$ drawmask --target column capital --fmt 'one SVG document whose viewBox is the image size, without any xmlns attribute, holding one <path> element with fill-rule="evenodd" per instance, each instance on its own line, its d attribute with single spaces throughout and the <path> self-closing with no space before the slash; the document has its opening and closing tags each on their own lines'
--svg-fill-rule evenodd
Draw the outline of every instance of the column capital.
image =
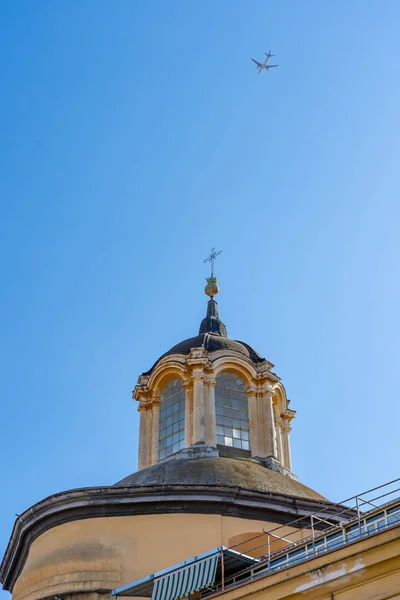
<svg viewBox="0 0 400 600">
<path fill-rule="evenodd" d="M 150 403 L 153 405 L 158 404 L 160 404 L 161 400 L 161 395 L 159 391 L 157 390 L 155 391 L 154 391 L 151 397 Z"/>
<path fill-rule="evenodd" d="M 285 412 L 281 413 L 281 419 L 288 423 L 290 423 L 293 419 L 295 417 L 296 411 L 289 409 L 288 408 Z"/>
<path fill-rule="evenodd" d="M 257 390 L 255 386 L 251 384 L 250 384 L 247 390 L 247 395 L 250 396 L 256 397 L 257 395 Z"/>
<path fill-rule="evenodd" d="M 151 405 L 147 402 L 140 402 L 139 406 L 138 407 L 138 411 L 140 412 L 145 411 L 149 411 L 151 409 Z"/>
<path fill-rule="evenodd" d="M 211 377 L 206 375 L 204 380 L 204 384 L 209 387 L 215 387 L 216 385 L 216 381 L 214 377 Z"/>
<path fill-rule="evenodd" d="M 198 381 L 204 381 L 205 377 L 205 375 L 203 365 L 195 365 L 197 366 L 193 366 L 192 373 L 192 379 L 194 383 Z"/>
<path fill-rule="evenodd" d="M 144 388 L 141 388 L 137 386 L 134 391 L 134 393 L 133 398 L 137 400 L 140 404 L 148 402 L 150 399 L 150 391 Z"/>
<path fill-rule="evenodd" d="M 284 419 L 277 419 L 276 421 L 276 425 L 280 428 L 283 433 L 289 433 L 292 431 L 292 427 L 290 426 L 289 422 Z"/>
<path fill-rule="evenodd" d="M 196 370 L 200 370 L 203 372 L 206 367 L 210 365 L 209 360 L 200 349 L 192 349 L 189 357 L 186 361 L 186 364 L 193 373 Z"/>
<path fill-rule="evenodd" d="M 193 384 L 191 380 L 189 379 L 184 379 L 182 385 L 184 389 L 185 390 L 190 390 L 193 386 Z"/>
<path fill-rule="evenodd" d="M 288 434 L 290 433 L 292 429 L 290 425 L 291 420 L 294 418 L 294 415 L 288 414 L 288 411 L 285 411 L 285 413 L 281 413 L 280 417 L 280 426 L 283 432 Z M 295 411 L 291 411 L 289 412 L 293 412 Z"/>
<path fill-rule="evenodd" d="M 269 381 L 264 381 L 260 386 L 260 393 L 261 391 L 262 395 L 272 397 L 274 394 L 274 390 L 272 386 L 267 382 Z"/>
</svg>

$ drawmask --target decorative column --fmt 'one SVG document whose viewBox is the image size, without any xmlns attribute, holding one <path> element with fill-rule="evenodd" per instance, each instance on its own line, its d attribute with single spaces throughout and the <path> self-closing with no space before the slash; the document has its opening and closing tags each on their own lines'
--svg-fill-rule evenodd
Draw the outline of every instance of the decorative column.
<svg viewBox="0 0 400 600">
<path fill-rule="evenodd" d="M 205 413 L 204 390 L 204 376 L 203 365 L 199 366 L 194 366 L 192 374 L 193 380 L 193 443 L 200 442 L 205 442 Z"/>
<path fill-rule="evenodd" d="M 260 444 L 260 439 L 259 424 L 260 420 L 259 416 L 257 399 L 255 390 L 250 388 L 249 388 L 247 392 L 248 404 L 249 428 L 250 441 L 250 445 L 251 455 L 257 457 L 263 456 L 262 448 Z"/>
<path fill-rule="evenodd" d="M 156 396 L 153 400 L 151 406 L 152 417 L 151 420 L 152 423 L 151 428 L 151 464 L 153 465 L 159 461 L 159 431 L 160 409 L 160 397 Z"/>
<path fill-rule="evenodd" d="M 283 420 L 279 419 L 275 422 L 276 426 L 277 448 L 278 459 L 280 463 L 285 467 L 285 463 L 283 451 L 282 430 L 282 421 Z"/>
<path fill-rule="evenodd" d="M 295 412 L 289 409 L 281 414 L 282 422 L 282 445 L 283 449 L 284 465 L 288 470 L 292 471 L 291 459 L 290 442 L 289 435 L 291 430 L 290 421 L 294 418 Z"/>
<path fill-rule="evenodd" d="M 185 448 L 188 448 L 193 442 L 193 386 L 191 381 L 186 380 L 182 383 L 185 391 Z"/>
<path fill-rule="evenodd" d="M 216 447 L 216 424 L 215 401 L 215 388 L 216 382 L 214 378 L 208 377 L 204 380 L 205 404 L 205 440 L 207 445 L 214 447 Z"/>
<path fill-rule="evenodd" d="M 274 419 L 274 414 L 272 398 L 273 394 L 272 390 L 265 386 L 262 391 L 262 395 L 260 404 L 262 408 L 262 419 L 261 423 L 264 423 L 264 442 L 263 446 L 264 448 L 264 457 L 269 458 L 277 459 L 276 429 Z"/>
<path fill-rule="evenodd" d="M 140 403 L 138 409 L 140 416 L 139 441 L 139 447 L 138 466 L 139 470 L 150 466 L 151 462 L 151 414 L 149 410 L 149 405 L 146 403 Z"/>
</svg>

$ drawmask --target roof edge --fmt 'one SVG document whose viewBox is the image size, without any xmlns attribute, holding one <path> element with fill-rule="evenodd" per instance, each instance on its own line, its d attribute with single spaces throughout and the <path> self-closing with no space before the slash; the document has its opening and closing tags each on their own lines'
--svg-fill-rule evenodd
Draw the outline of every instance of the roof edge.
<svg viewBox="0 0 400 600">
<path fill-rule="evenodd" d="M 32 506 L 17 518 L 0 568 L 0 580 L 4 589 L 11 592 L 24 566 L 31 544 L 44 532 L 61 524 L 81 519 L 117 516 L 129 516 L 149 514 L 166 514 L 174 512 L 185 512 L 194 514 L 221 514 L 240 518 L 270 520 L 282 524 L 290 522 L 294 516 L 306 516 L 316 512 L 323 518 L 335 519 L 335 515 L 344 510 L 343 506 L 328 501 L 309 499 L 273 492 L 269 493 L 256 491 L 238 486 L 220 485 L 187 485 L 175 484 L 169 485 L 90 487 L 74 489 L 52 495 Z"/>
</svg>

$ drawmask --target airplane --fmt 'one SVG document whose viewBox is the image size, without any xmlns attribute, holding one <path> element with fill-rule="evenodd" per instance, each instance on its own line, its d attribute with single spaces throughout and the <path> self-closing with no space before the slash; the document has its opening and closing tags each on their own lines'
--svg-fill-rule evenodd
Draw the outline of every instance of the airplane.
<svg viewBox="0 0 400 600">
<path fill-rule="evenodd" d="M 267 64 L 270 58 L 274 56 L 270 51 L 266 54 L 265 52 L 266 58 L 263 63 L 261 63 L 252 58 L 251 59 L 256 65 L 257 66 L 258 74 L 261 74 L 264 70 L 267 71 L 271 68 L 280 66 L 278 65 L 269 65 Z"/>
</svg>

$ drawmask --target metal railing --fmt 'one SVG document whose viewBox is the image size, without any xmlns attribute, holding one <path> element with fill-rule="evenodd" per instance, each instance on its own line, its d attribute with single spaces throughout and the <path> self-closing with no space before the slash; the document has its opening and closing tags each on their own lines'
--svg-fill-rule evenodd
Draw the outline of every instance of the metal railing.
<svg viewBox="0 0 400 600">
<path fill-rule="evenodd" d="M 400 478 L 392 481 L 347 499 L 340 503 L 343 509 L 326 518 L 321 518 L 321 512 L 302 516 L 284 525 L 280 525 L 249 538 L 230 547 L 231 549 L 253 557 L 258 560 L 256 565 L 226 577 L 222 566 L 221 581 L 201 593 L 202 597 L 221 592 L 250 580 L 266 576 L 304 561 L 400 524 Z M 299 539 L 304 533 L 305 529 L 309 534 L 306 538 Z"/>
</svg>

